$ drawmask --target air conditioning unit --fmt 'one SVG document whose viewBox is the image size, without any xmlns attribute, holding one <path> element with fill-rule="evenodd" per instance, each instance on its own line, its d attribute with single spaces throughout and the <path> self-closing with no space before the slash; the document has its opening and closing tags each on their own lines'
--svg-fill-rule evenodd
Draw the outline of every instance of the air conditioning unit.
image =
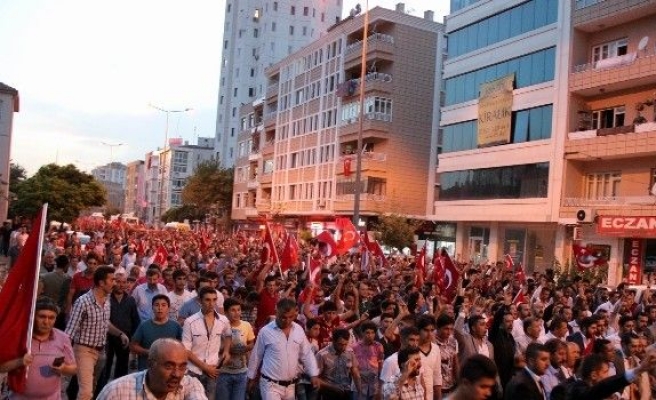
<svg viewBox="0 0 656 400">
<path fill-rule="evenodd" d="M 582 223 L 593 223 L 595 218 L 595 214 L 593 209 L 587 208 L 585 209 L 581 209 L 577 210 L 576 214 L 576 218 L 577 222 Z"/>
</svg>

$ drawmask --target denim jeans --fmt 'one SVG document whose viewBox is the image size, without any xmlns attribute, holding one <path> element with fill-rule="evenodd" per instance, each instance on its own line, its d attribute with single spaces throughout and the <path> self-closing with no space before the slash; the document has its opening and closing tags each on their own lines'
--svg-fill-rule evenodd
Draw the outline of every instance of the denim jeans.
<svg viewBox="0 0 656 400">
<path fill-rule="evenodd" d="M 219 374 L 216 390 L 216 399 L 225 400 L 243 400 L 246 398 L 247 378 L 247 372 L 235 374 L 223 373 Z"/>
<path fill-rule="evenodd" d="M 200 381 L 205 390 L 206 397 L 210 400 L 215 400 L 216 397 L 217 379 L 210 378 L 210 377 L 204 374 L 200 375 L 187 371 L 187 375 L 194 377 Z"/>
</svg>

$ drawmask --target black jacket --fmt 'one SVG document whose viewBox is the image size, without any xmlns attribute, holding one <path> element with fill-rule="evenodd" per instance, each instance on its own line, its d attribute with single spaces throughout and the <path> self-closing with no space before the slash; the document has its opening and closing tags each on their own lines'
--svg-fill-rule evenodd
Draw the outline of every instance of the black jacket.
<svg viewBox="0 0 656 400">
<path fill-rule="evenodd" d="M 489 331 L 489 339 L 495 348 L 494 359 L 498 369 L 501 385 L 505 388 L 513 376 L 515 371 L 515 363 L 516 343 L 512 335 L 502 328 L 503 315 L 507 307 L 504 305 L 496 312 L 493 318 L 493 323 Z"/>
<path fill-rule="evenodd" d="M 544 396 L 539 386 L 530 374 L 524 369 L 522 369 L 516 373 L 505 388 L 504 399 L 507 400 L 544 400 Z"/>
<path fill-rule="evenodd" d="M 604 379 L 593 386 L 581 380 L 577 380 L 568 386 L 566 400 L 597 400 L 606 398 L 617 392 L 621 392 L 630 382 L 627 381 L 624 374 L 620 374 Z"/>
</svg>

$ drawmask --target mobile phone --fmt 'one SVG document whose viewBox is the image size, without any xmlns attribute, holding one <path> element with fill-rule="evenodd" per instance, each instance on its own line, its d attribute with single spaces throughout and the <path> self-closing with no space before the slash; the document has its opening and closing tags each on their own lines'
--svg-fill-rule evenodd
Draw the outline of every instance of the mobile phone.
<svg viewBox="0 0 656 400">
<path fill-rule="evenodd" d="M 64 362 L 64 357 L 62 356 L 63 357 L 58 357 L 54 359 L 52 366 L 57 367 L 61 366 Z"/>
</svg>

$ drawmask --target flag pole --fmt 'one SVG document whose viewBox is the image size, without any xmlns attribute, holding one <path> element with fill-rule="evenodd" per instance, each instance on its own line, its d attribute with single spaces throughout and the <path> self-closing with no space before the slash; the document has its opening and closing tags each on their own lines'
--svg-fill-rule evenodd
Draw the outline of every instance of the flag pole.
<svg viewBox="0 0 656 400">
<path fill-rule="evenodd" d="M 39 230 L 37 233 L 39 238 L 37 250 L 37 258 L 35 267 L 36 271 L 34 281 L 34 287 L 29 321 L 26 341 L 27 353 L 30 354 L 32 345 L 32 334 L 34 326 L 34 316 L 38 291 L 39 273 L 42 255 L 41 256 L 43 245 L 43 235 L 45 228 L 48 205 L 48 203 L 45 203 L 42 208 L 41 213 L 41 217 Z"/>
</svg>

